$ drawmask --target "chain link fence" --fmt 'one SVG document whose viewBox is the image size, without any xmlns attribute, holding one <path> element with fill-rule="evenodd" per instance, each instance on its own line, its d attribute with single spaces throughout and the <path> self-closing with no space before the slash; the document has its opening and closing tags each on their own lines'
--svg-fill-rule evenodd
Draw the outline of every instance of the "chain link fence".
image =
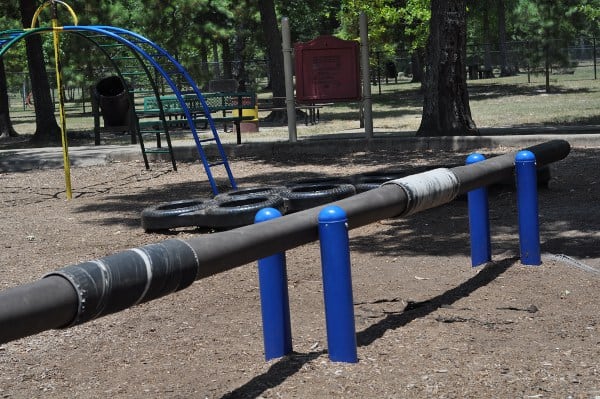
<svg viewBox="0 0 600 399">
<path fill-rule="evenodd" d="M 515 78 L 506 80 L 507 84 L 525 83 L 539 84 L 545 81 L 547 71 L 553 81 L 582 80 L 598 79 L 598 39 L 594 37 L 582 37 L 567 43 L 559 40 L 548 41 L 545 45 L 531 41 L 517 41 L 507 42 L 504 50 L 495 44 L 470 44 L 467 48 L 467 79 L 476 80 L 509 76 Z M 268 87 L 270 78 L 267 60 L 259 59 L 225 62 L 192 60 L 184 65 L 201 88 L 206 92 L 210 81 L 229 78 L 237 79 L 247 91 L 261 91 Z M 373 85 L 390 84 L 411 80 L 414 59 L 409 52 L 400 52 L 394 58 L 378 51 L 372 51 L 370 56 L 372 69 L 371 79 Z M 29 102 L 31 87 L 27 71 L 7 72 L 11 108 L 26 109 L 30 106 Z M 66 93 L 75 101 L 82 102 L 85 113 L 85 102 L 89 97 L 89 90 L 84 87 L 66 87 Z M 101 67 L 95 74 L 100 77 L 103 73 L 115 73 L 107 67 Z M 54 71 L 49 69 L 48 74 L 54 97 Z M 92 85 L 96 82 L 86 82 Z"/>
<path fill-rule="evenodd" d="M 467 49 L 467 58 L 469 67 L 468 74 L 468 79 L 476 79 L 515 75 L 527 76 L 527 83 L 536 83 L 544 80 L 546 72 L 562 80 L 574 80 L 597 79 L 597 55 L 596 38 L 590 37 L 583 37 L 570 42 L 562 40 L 552 40 L 543 42 L 535 41 L 519 41 L 507 42 L 504 50 L 492 45 L 482 44 L 469 45 Z"/>
<path fill-rule="evenodd" d="M 502 51 L 498 45 L 484 44 L 470 44 L 467 48 L 467 78 L 471 80 L 493 78 L 504 76 L 514 76 L 522 78 L 516 80 L 512 79 L 509 83 L 541 83 L 545 81 L 546 68 L 554 80 L 577 80 L 598 79 L 598 64 L 597 66 L 599 40 L 594 37 L 582 37 L 570 42 L 559 40 L 548 41 L 544 44 L 532 41 L 515 41 L 507 42 L 505 47 Z M 399 78 L 412 77 L 412 66 L 413 60 L 409 52 L 402 52 L 393 58 L 376 51 L 371 53 L 372 79 L 373 84 L 382 84 L 397 83 Z"/>
</svg>

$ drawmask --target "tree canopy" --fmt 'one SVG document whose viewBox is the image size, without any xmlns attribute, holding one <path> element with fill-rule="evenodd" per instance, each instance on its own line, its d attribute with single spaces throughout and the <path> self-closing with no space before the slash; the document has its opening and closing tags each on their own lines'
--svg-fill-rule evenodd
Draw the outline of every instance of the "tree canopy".
<svg viewBox="0 0 600 399">
<path fill-rule="evenodd" d="M 281 66 L 277 58 L 281 43 L 278 21 L 284 16 L 289 17 L 293 41 L 307 41 L 321 34 L 333 34 L 346 39 L 358 39 L 359 13 L 365 12 L 369 21 L 369 39 L 371 49 L 392 59 L 402 54 L 412 53 L 413 75 L 423 72 L 424 52 L 430 33 L 430 20 L 432 16 L 432 0 L 334 0 L 326 2 L 315 0 L 174 0 L 166 2 L 159 0 L 91 0 L 71 3 L 82 24 L 102 24 L 122 27 L 142 34 L 165 48 L 188 69 L 201 86 L 213 77 L 234 77 L 244 85 L 257 85 L 251 74 L 261 68 L 260 76 L 270 78 L 267 86 L 281 93 Z M 519 40 L 541 50 L 529 53 L 532 63 L 559 59 L 560 55 L 549 51 L 551 41 L 570 42 L 577 36 L 594 36 L 600 34 L 600 0 L 465 0 L 466 45 L 483 45 L 487 65 L 490 61 L 488 55 L 492 47 L 499 47 L 503 74 L 509 70 L 506 41 Z M 69 85 L 88 87 L 97 76 L 96 68 L 101 64 L 80 40 L 65 36 L 62 49 Z M 22 86 L 22 76 L 15 74 L 25 70 L 26 49 L 24 44 L 13 48 L 0 66 L 6 71 L 8 91 Z M 19 6 L 26 4 L 36 7 L 42 1 L 23 0 L 5 4 L 0 10 L 0 30 L 29 26 L 21 18 Z M 52 56 L 51 40 L 42 40 L 42 54 L 47 63 Z M 65 12 L 60 15 L 62 24 L 71 24 L 69 15 Z M 50 23 L 49 14 L 42 14 L 43 23 Z"/>
<path fill-rule="evenodd" d="M 269 38 L 265 37 L 260 25 L 259 0 L 175 0 L 167 2 L 156 0 L 91 0 L 71 4 L 80 18 L 80 24 L 103 24 L 123 27 L 141 34 L 158 43 L 169 51 L 201 80 L 206 78 L 206 64 L 214 62 L 267 59 Z M 321 34 L 333 34 L 346 39 L 358 39 L 358 14 L 365 11 L 369 20 L 370 48 L 393 57 L 402 52 L 423 50 L 429 34 L 429 20 L 431 16 L 431 0 L 376 0 L 368 2 L 353 0 L 335 0 L 327 2 L 312 0 L 274 0 L 273 4 L 277 17 L 287 16 L 290 21 L 293 41 L 307 41 Z M 521 40 L 536 44 L 554 40 L 570 40 L 577 35 L 596 35 L 600 33 L 600 0 L 567 0 L 559 2 L 551 0 L 468 0 L 467 5 L 467 33 L 469 43 L 499 42 L 499 11 L 495 4 L 504 3 L 506 30 L 506 40 Z M 0 23 L 4 30 L 21 26 L 18 5 L 10 2 L 0 10 Z M 68 39 L 63 52 L 73 59 L 72 73 L 77 73 L 78 65 L 82 75 L 87 54 L 79 55 L 80 42 L 70 44 Z M 17 70 L 18 57 L 5 57 L 4 62 L 7 71 Z M 68 15 L 62 13 L 61 22 L 69 24 Z M 45 53 L 49 53 L 50 47 L 45 43 Z M 49 15 L 43 18 L 49 24 Z M 72 81 L 82 81 L 84 77 Z"/>
</svg>

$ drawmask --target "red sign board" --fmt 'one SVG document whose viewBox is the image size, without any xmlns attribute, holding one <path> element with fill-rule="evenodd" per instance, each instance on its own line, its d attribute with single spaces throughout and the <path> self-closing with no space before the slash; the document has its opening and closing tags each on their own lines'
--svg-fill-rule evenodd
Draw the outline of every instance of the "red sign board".
<svg viewBox="0 0 600 399">
<path fill-rule="evenodd" d="M 294 44 L 295 60 L 296 88 L 296 98 L 298 102 L 307 103 L 330 101 L 352 101 L 361 99 L 359 57 L 359 45 L 357 41 L 350 41 L 342 40 L 332 36 L 322 36 L 305 43 L 298 43 Z"/>
</svg>

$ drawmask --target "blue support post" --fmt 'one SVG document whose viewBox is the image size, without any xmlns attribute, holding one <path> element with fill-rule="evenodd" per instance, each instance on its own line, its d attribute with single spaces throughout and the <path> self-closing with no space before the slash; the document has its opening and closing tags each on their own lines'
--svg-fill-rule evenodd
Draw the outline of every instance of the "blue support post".
<svg viewBox="0 0 600 399">
<path fill-rule="evenodd" d="M 469 223 L 471 243 L 471 261 L 473 267 L 481 265 L 491 261 L 491 241 L 490 234 L 489 211 L 488 194 L 486 186 L 468 192 L 468 205 Z M 485 160 L 485 158 L 482 154 L 474 153 L 468 156 L 465 163 L 468 165 Z"/>
<path fill-rule="evenodd" d="M 537 176 L 535 155 L 529 151 L 525 150 L 517 153 L 515 159 L 518 219 L 521 263 L 525 265 L 540 265 L 541 261 L 539 228 L 538 201 L 537 186 Z"/>
<path fill-rule="evenodd" d="M 346 211 L 337 206 L 326 206 L 318 215 L 322 268 L 325 311 L 329 360 L 350 363 L 358 362 L 353 303 L 350 256 L 347 219 Z"/>
<path fill-rule="evenodd" d="M 287 355 L 292 352 L 292 340 L 286 265 L 285 253 L 281 252 L 259 260 L 258 261 L 259 285 L 263 326 L 263 333 L 265 353 L 265 360 L 269 360 Z M 264 222 L 282 216 L 278 210 L 273 208 L 266 208 L 259 211 L 255 217 L 255 223 Z"/>
</svg>

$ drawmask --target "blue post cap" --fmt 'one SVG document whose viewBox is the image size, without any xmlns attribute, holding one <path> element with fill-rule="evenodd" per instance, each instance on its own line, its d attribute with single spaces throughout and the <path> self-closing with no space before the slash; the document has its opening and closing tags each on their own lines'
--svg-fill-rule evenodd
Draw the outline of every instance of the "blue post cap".
<svg viewBox="0 0 600 399">
<path fill-rule="evenodd" d="M 483 161 L 486 159 L 484 155 L 477 153 L 471 153 L 466 159 L 466 163 L 467 165 Z"/>
<path fill-rule="evenodd" d="M 515 157 L 515 161 L 518 162 L 535 162 L 536 158 L 535 159 L 535 154 L 533 154 L 533 152 L 526 150 L 522 150 L 517 153 Z"/>
<path fill-rule="evenodd" d="M 281 217 L 282 215 L 280 211 L 274 208 L 272 208 L 266 207 L 268 208 L 264 208 L 257 212 L 255 216 L 255 223 L 258 223 Z"/>
<path fill-rule="evenodd" d="M 318 221 L 321 223 L 330 223 L 343 222 L 347 221 L 347 216 L 345 211 L 340 207 L 335 205 L 327 206 L 321 210 L 318 217 Z"/>
</svg>

